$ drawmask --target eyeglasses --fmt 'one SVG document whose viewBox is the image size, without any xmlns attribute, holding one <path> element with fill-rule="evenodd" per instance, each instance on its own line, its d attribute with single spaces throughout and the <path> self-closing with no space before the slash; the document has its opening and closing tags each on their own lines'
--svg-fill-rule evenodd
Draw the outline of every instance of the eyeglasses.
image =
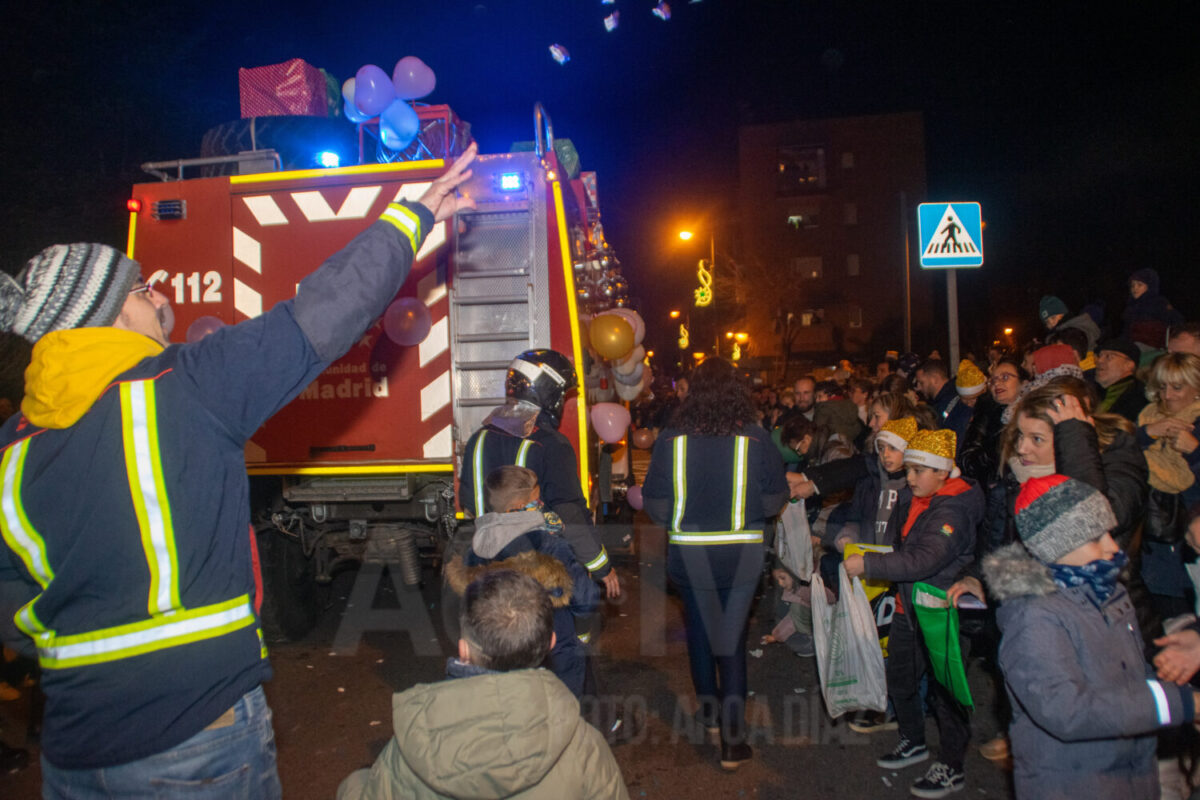
<svg viewBox="0 0 1200 800">
<path fill-rule="evenodd" d="M 154 281 L 147 282 L 140 280 L 129 290 L 129 294 L 147 293 L 154 288 Z"/>
<path fill-rule="evenodd" d="M 1015 379 L 1019 376 L 1009 373 L 1000 373 L 990 377 L 989 382 L 990 384 L 994 385 L 1007 382 Z"/>
</svg>

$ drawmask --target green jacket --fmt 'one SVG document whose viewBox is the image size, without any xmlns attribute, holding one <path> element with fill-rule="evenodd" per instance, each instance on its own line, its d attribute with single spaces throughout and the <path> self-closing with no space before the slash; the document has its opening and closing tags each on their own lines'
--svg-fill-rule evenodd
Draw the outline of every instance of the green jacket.
<svg viewBox="0 0 1200 800">
<path fill-rule="evenodd" d="M 552 672 L 538 669 L 481 675 L 416 686 L 393 696 L 394 735 L 370 769 L 354 773 L 339 787 L 338 800 L 418 800 L 450 798 L 549 800 L 596 798 L 628 800 L 628 794 L 618 766 L 602 734 L 581 717 L 578 701 Z"/>
</svg>

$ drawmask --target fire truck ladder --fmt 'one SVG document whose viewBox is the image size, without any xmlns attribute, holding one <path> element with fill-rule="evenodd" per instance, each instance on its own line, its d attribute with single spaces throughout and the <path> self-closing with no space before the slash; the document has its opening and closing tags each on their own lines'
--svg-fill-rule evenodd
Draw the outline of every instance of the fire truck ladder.
<svg viewBox="0 0 1200 800">
<path fill-rule="evenodd" d="M 508 365 L 516 354 L 528 349 L 550 346 L 550 315 L 546 182 L 542 163 L 535 153 L 521 152 L 479 157 L 472 167 L 474 174 L 465 190 L 476 199 L 476 211 L 459 216 L 467 229 L 457 237 L 450 297 L 455 427 L 460 448 L 480 425 L 490 410 L 504 402 L 504 381 Z"/>
</svg>

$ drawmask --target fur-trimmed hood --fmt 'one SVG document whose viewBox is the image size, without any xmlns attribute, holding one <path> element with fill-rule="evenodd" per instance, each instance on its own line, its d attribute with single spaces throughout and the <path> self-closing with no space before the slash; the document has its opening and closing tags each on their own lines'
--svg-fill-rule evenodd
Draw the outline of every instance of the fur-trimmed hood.
<svg viewBox="0 0 1200 800">
<path fill-rule="evenodd" d="M 462 596 L 470 582 L 487 573 L 502 570 L 513 570 L 529 576 L 538 581 L 548 591 L 554 608 L 567 607 L 572 598 L 573 581 L 565 565 L 553 556 L 533 550 L 529 550 L 505 559 L 475 566 L 467 566 L 462 556 L 456 556 L 446 564 L 444 574 L 445 585 L 452 589 L 457 595 Z"/>
<path fill-rule="evenodd" d="M 1059 590 L 1055 583 L 1047 566 L 1033 558 L 1020 542 L 1015 542 L 993 552 L 982 561 L 983 573 L 989 593 L 1001 602 L 1021 596 L 1046 596 Z"/>
<path fill-rule="evenodd" d="M 527 533 L 544 529 L 555 524 L 561 525 L 559 518 L 552 512 L 539 509 L 502 513 L 490 512 L 478 517 L 475 524 L 475 532 L 472 539 L 472 551 L 483 559 L 493 559 L 514 540 Z"/>
</svg>

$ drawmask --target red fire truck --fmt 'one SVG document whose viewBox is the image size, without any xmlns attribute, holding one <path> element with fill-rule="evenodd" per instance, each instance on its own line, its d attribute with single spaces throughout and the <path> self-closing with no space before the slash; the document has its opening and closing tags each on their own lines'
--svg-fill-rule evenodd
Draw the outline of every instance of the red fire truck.
<svg viewBox="0 0 1200 800">
<path fill-rule="evenodd" d="M 455 470 L 465 442 L 491 408 L 503 403 L 505 371 L 514 354 L 533 348 L 553 348 L 571 356 L 582 374 L 583 354 L 577 310 L 575 272 L 604 253 L 594 174 L 578 172 L 573 150 L 556 147 L 551 122 L 539 105 L 535 110 L 535 145 L 531 150 L 479 156 L 464 191 L 476 200 L 477 208 L 431 230 L 398 297 L 417 298 L 428 310 L 433 323 L 423 342 L 406 348 L 391 341 L 378 320 L 355 346 L 261 428 L 246 447 L 267 588 L 263 621 L 281 635 L 299 636 L 316 619 L 312 580 L 328 583 L 340 565 L 376 560 L 400 565 L 406 584 L 420 580 L 420 551 L 443 543 L 456 526 Z M 203 316 L 233 325 L 293 296 L 300 279 L 372 222 L 396 198 L 416 199 L 469 142 L 469 130 L 446 105 L 421 108 L 422 134 L 408 160 L 318 169 L 280 170 L 277 154 L 259 149 L 241 155 L 146 164 L 143 168 L 162 179 L 133 187 L 127 254 L 145 264 L 173 304 L 177 342 Z M 585 496 L 590 483 L 587 415 L 582 393 L 566 407 L 561 429 L 576 446 Z M 242 174 L 187 178 L 184 171 L 232 162 Z"/>
</svg>

